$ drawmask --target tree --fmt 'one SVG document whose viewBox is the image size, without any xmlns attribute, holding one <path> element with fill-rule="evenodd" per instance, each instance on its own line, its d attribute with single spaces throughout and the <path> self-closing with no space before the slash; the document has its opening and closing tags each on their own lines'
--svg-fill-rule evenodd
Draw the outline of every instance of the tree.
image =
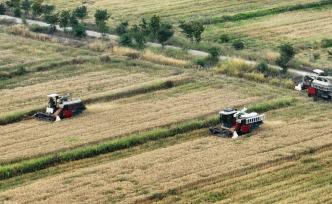
<svg viewBox="0 0 332 204">
<path fill-rule="evenodd" d="M 0 3 L 0 15 L 1 15 L 5 14 L 6 10 L 6 7 L 4 3 Z"/>
<path fill-rule="evenodd" d="M 97 26 L 99 32 L 103 33 L 103 34 L 107 32 L 108 31 L 108 27 L 107 27 L 106 23 L 110 17 L 110 15 L 106 9 L 105 10 L 101 9 L 97 9 L 94 15 L 95 19 L 95 22 Z"/>
<path fill-rule="evenodd" d="M 279 47 L 280 56 L 277 60 L 277 64 L 283 68 L 283 73 L 287 73 L 288 68 L 288 64 L 290 60 L 294 57 L 296 53 L 294 48 L 291 44 L 287 43 L 283 44 Z"/>
<path fill-rule="evenodd" d="M 72 12 L 74 11 L 70 12 L 69 22 L 70 26 L 74 27 L 78 25 L 79 23 L 79 22 L 74 12 Z"/>
<path fill-rule="evenodd" d="M 41 7 L 42 13 L 45 15 L 51 15 L 55 9 L 55 6 L 50 4 L 42 4 Z"/>
<path fill-rule="evenodd" d="M 71 15 L 69 11 L 68 10 L 64 10 L 60 12 L 59 17 L 59 26 L 63 28 L 64 30 L 65 31 L 66 31 L 66 27 L 68 27 L 70 23 L 70 19 Z"/>
<path fill-rule="evenodd" d="M 20 6 L 20 0 L 7 0 L 5 3 L 7 7 L 11 9 L 12 11 L 16 8 L 19 8 Z"/>
<path fill-rule="evenodd" d="M 21 15 L 20 4 L 20 0 L 7 0 L 5 3 L 7 7 L 14 15 L 16 17 L 20 17 Z"/>
<path fill-rule="evenodd" d="M 139 26 L 142 32 L 146 35 L 148 35 L 150 33 L 149 28 L 149 26 L 145 18 L 142 18 L 140 23 Z"/>
<path fill-rule="evenodd" d="M 165 44 L 174 34 L 174 32 L 171 24 L 167 23 L 162 23 L 157 34 L 157 38 L 160 43 L 161 43 L 161 44 L 163 48 Z"/>
<path fill-rule="evenodd" d="M 192 25 L 192 22 L 187 23 L 183 21 L 181 21 L 179 27 L 183 30 L 181 31 L 192 43 L 194 40 L 194 29 Z"/>
<path fill-rule="evenodd" d="M 157 38 L 158 30 L 159 32 L 161 22 L 160 21 L 160 17 L 155 15 L 151 17 L 150 21 L 148 26 L 149 32 L 152 36 L 153 39 L 156 39 Z"/>
<path fill-rule="evenodd" d="M 202 34 L 205 30 L 205 28 L 203 24 L 201 22 L 195 21 L 186 22 L 182 21 L 181 23 L 180 21 L 180 26 L 178 26 L 182 29 L 182 33 L 184 33 L 186 37 L 192 41 L 193 43 L 194 39 L 198 44 L 202 39 Z"/>
<path fill-rule="evenodd" d="M 21 2 L 21 7 L 24 11 L 24 16 L 27 17 L 28 17 L 31 7 L 31 2 L 28 0 L 23 0 L 22 4 Z"/>
<path fill-rule="evenodd" d="M 32 14 L 33 18 L 34 18 L 41 15 L 42 13 L 42 6 L 43 0 L 34 0 L 32 3 L 31 7 L 32 11 Z"/>
<path fill-rule="evenodd" d="M 86 19 L 87 13 L 88 15 L 87 11 L 87 7 L 83 5 L 81 6 L 80 6 L 74 9 L 73 11 L 75 15 L 79 20 L 80 18 L 81 24 L 83 20 L 85 17 Z"/>
<path fill-rule="evenodd" d="M 141 30 L 139 26 L 135 25 L 129 30 L 131 31 L 129 31 L 133 41 L 132 44 L 132 46 L 139 49 L 143 49 L 145 46 L 146 41 L 146 37 L 142 31 Z"/>
<path fill-rule="evenodd" d="M 56 24 L 58 23 L 59 19 L 59 18 L 58 14 L 51 14 L 53 13 L 49 14 L 44 16 L 44 20 L 49 24 L 50 24 L 50 32 L 55 32 L 56 30 Z"/>
<path fill-rule="evenodd" d="M 193 23 L 193 28 L 194 32 L 193 35 L 197 43 L 199 43 L 202 39 L 202 34 L 205 30 L 205 28 L 203 24 L 203 23 L 196 21 L 194 22 Z"/>
</svg>

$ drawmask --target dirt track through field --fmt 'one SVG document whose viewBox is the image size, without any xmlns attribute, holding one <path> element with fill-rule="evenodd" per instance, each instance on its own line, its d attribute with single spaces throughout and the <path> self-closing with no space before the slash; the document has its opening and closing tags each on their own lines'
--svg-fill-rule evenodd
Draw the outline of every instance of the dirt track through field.
<svg viewBox="0 0 332 204">
<path fill-rule="evenodd" d="M 286 158 L 299 152 L 306 151 L 325 145 L 332 144 L 330 132 L 332 125 L 329 121 L 315 123 L 305 120 L 299 120 L 288 123 L 286 127 L 281 123 L 269 124 L 273 127 L 263 128 L 251 138 L 236 140 L 230 140 L 213 137 L 205 137 L 194 141 L 152 151 L 128 158 L 66 173 L 38 181 L 32 184 L 1 193 L 0 198 L 16 202 L 65 202 L 104 203 L 115 201 L 123 203 L 129 203 L 152 195 L 157 192 L 165 192 L 173 188 L 178 188 L 209 179 L 209 177 L 215 178 L 233 171 L 249 168 L 255 165 L 267 163 L 276 159 Z M 317 129 L 317 125 L 322 125 L 326 128 Z M 291 131 L 296 134 L 289 134 Z"/>
</svg>

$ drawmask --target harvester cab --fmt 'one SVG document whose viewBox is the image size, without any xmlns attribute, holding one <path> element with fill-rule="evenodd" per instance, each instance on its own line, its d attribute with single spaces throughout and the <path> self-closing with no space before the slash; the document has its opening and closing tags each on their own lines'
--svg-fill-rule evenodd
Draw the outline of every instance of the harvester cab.
<svg viewBox="0 0 332 204">
<path fill-rule="evenodd" d="M 46 109 L 45 113 L 39 112 L 33 115 L 33 117 L 40 120 L 49 121 L 59 121 L 64 118 L 69 118 L 71 117 L 79 114 L 86 109 L 84 104 L 83 103 L 80 99 L 71 100 L 68 96 L 61 96 L 58 94 L 49 94 L 51 95 L 47 95 L 48 99 L 48 105 Z"/>
<path fill-rule="evenodd" d="M 306 90 L 309 97 L 313 97 L 315 99 L 313 100 L 318 100 L 320 98 L 328 100 L 332 99 L 332 77 L 330 76 L 326 76 L 326 73 L 321 70 L 317 69 L 313 71 L 313 74 L 304 76 L 302 82 L 299 83 L 295 88 L 295 89 L 300 91 L 305 90 Z"/>
<path fill-rule="evenodd" d="M 211 134 L 223 137 L 229 137 L 236 138 L 240 135 L 246 134 L 251 132 L 260 126 L 263 122 L 265 117 L 255 112 L 247 113 L 247 109 L 245 108 L 239 111 L 235 109 L 231 108 L 227 108 L 220 112 L 219 111 L 220 119 L 220 124 L 214 127 L 210 127 L 209 130 Z"/>
</svg>

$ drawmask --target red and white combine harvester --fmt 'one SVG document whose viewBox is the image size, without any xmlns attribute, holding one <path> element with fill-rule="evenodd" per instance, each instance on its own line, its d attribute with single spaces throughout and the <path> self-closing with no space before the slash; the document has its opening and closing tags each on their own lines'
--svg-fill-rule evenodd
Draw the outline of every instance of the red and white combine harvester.
<svg viewBox="0 0 332 204">
<path fill-rule="evenodd" d="M 40 120 L 51 121 L 51 122 L 55 121 L 59 121 L 62 119 L 66 118 L 70 118 L 79 114 L 85 110 L 86 109 L 81 99 L 76 99 L 72 100 L 67 96 L 61 96 L 58 94 L 51 94 L 49 95 L 48 96 L 49 100 L 47 108 L 45 113 L 39 112 L 33 115 L 33 117 Z"/>
<path fill-rule="evenodd" d="M 211 133 L 218 136 L 227 137 L 237 138 L 240 135 L 247 134 L 251 132 L 260 126 L 263 122 L 265 118 L 264 114 L 259 114 L 255 112 L 247 113 L 247 109 L 245 108 L 240 111 L 235 110 L 237 109 L 230 108 L 226 108 L 226 109 L 222 111 L 219 113 L 220 117 L 220 123 L 218 126 L 212 127 L 209 128 L 210 132 Z"/>
<path fill-rule="evenodd" d="M 318 100 L 320 98 L 328 100 L 332 100 L 332 77 L 330 76 L 326 76 L 325 72 L 321 70 L 317 69 L 313 70 L 313 74 L 309 75 L 305 75 L 303 79 L 295 88 L 295 89 L 300 91 L 305 90 L 307 90 L 308 96 L 314 98 L 314 100 Z"/>
</svg>

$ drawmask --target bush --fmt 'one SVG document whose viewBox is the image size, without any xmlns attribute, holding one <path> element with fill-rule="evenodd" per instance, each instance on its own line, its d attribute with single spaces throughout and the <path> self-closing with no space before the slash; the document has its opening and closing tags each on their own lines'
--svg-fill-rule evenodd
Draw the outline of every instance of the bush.
<svg viewBox="0 0 332 204">
<path fill-rule="evenodd" d="M 131 46 L 132 44 L 132 39 L 130 35 L 130 34 L 127 33 L 120 36 L 120 45 L 127 46 Z"/>
<path fill-rule="evenodd" d="M 84 24 L 80 23 L 76 25 L 73 27 L 73 28 L 72 32 L 74 36 L 81 38 L 86 36 L 86 28 Z"/>
<path fill-rule="evenodd" d="M 332 47 L 332 39 L 323 39 L 321 42 L 321 47 L 324 48 Z"/>
<path fill-rule="evenodd" d="M 219 38 L 219 43 L 227 43 L 231 40 L 230 39 L 229 35 L 225 34 L 222 34 Z"/>
<path fill-rule="evenodd" d="M 240 40 L 237 40 L 233 42 L 232 45 L 236 50 L 241 50 L 245 48 L 245 45 L 244 41 Z"/>
<path fill-rule="evenodd" d="M 205 63 L 205 59 L 199 58 L 200 59 L 196 59 L 194 62 L 194 64 L 195 64 L 201 67 L 205 67 L 206 66 Z"/>
<path fill-rule="evenodd" d="M 47 26 L 41 26 L 37 24 L 33 24 L 28 27 L 30 31 L 34 32 L 43 33 L 49 33 L 50 31 L 49 27 Z"/>
<path fill-rule="evenodd" d="M 250 80 L 258 82 L 265 82 L 266 80 L 265 76 L 263 75 L 265 74 L 252 72 L 250 73 L 243 73 L 243 77 Z"/>
<path fill-rule="evenodd" d="M 259 72 L 264 73 L 266 73 L 268 70 L 268 64 L 265 62 L 259 62 L 261 63 L 257 64 L 256 68 Z"/>
</svg>

